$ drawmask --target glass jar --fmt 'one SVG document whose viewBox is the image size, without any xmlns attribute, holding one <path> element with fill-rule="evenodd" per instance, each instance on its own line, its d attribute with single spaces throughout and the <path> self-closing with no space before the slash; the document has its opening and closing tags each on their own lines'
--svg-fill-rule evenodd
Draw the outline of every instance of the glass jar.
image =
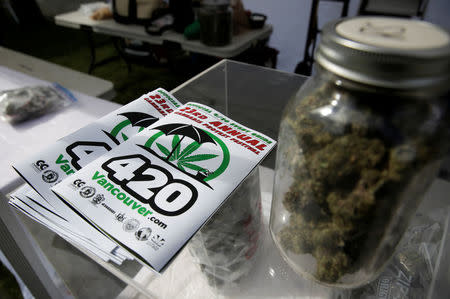
<svg viewBox="0 0 450 299">
<path fill-rule="evenodd" d="M 198 10 L 198 20 L 200 24 L 200 39 L 205 45 L 212 46 L 225 46 L 232 42 L 232 12 L 229 0 L 204 0 L 202 6 Z"/>
<path fill-rule="evenodd" d="M 280 126 L 270 226 L 272 236 L 284 259 L 297 273 L 326 285 L 347 288 L 357 287 L 374 279 L 391 257 L 424 193 L 434 178 L 439 166 L 439 160 L 447 153 L 449 137 L 446 93 L 450 85 L 450 38 L 447 32 L 426 22 L 382 17 L 358 17 L 336 21 L 325 26 L 316 54 L 316 72 L 302 87 L 285 109 Z"/>
</svg>

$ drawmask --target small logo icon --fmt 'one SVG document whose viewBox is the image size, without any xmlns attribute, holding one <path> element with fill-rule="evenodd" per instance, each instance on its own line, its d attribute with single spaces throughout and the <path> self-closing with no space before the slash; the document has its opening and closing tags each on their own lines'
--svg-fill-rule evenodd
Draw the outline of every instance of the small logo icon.
<svg viewBox="0 0 450 299">
<path fill-rule="evenodd" d="M 79 193 L 84 198 L 89 198 L 95 195 L 96 191 L 94 187 L 86 186 L 82 188 Z"/>
<path fill-rule="evenodd" d="M 102 194 L 99 194 L 95 195 L 92 199 L 92 203 L 95 205 L 97 205 L 104 201 L 105 201 L 105 196 Z M 94 188 L 94 192 L 95 194 L 95 190 Z"/>
<path fill-rule="evenodd" d="M 42 174 L 42 178 L 44 182 L 49 183 L 53 183 L 57 181 L 59 177 L 58 173 L 52 170 L 47 170 Z"/>
<path fill-rule="evenodd" d="M 146 227 L 144 227 L 135 232 L 135 236 L 137 240 L 141 241 L 145 241 L 148 240 L 151 234 L 152 230 L 150 228 Z"/>
<path fill-rule="evenodd" d="M 134 219 L 127 219 L 123 225 L 123 230 L 127 232 L 132 232 L 136 230 L 139 226 L 140 222 L 138 220 Z"/>
<path fill-rule="evenodd" d="M 36 171 L 36 172 L 40 172 L 48 168 L 50 166 L 43 160 L 39 160 L 37 161 L 33 164 L 32 164 Z"/>
<path fill-rule="evenodd" d="M 78 189 L 82 187 L 86 184 L 85 182 L 79 179 L 76 179 L 76 180 L 72 182 L 72 186 L 74 189 Z"/>
<path fill-rule="evenodd" d="M 165 243 L 165 239 L 163 238 L 158 234 L 154 235 L 153 235 L 151 239 L 152 242 L 159 247 L 163 246 Z"/>
<path fill-rule="evenodd" d="M 125 214 L 126 213 L 117 213 L 115 217 L 117 221 L 122 222 L 126 219 Z"/>
</svg>

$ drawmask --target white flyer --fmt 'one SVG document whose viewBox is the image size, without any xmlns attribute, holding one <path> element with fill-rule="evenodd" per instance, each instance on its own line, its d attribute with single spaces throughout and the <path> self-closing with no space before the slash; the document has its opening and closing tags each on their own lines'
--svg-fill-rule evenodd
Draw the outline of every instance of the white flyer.
<svg viewBox="0 0 450 299">
<path fill-rule="evenodd" d="M 195 103 L 187 103 L 168 116 L 161 119 L 116 148 L 108 152 L 73 175 L 53 187 L 53 191 L 99 229 L 103 231 L 123 247 L 127 249 L 141 261 L 159 272 L 163 271 L 170 262 L 189 240 L 214 213 L 232 192 L 275 146 L 276 142 L 263 134 L 235 122 L 209 107 Z"/>
<path fill-rule="evenodd" d="M 40 204 L 46 202 L 40 199 L 40 195 L 35 192 L 32 188 L 27 185 L 24 185 L 13 193 L 10 196 L 9 204 L 22 212 L 29 217 L 45 226 L 67 240 L 70 240 L 101 258 L 106 261 L 111 260 L 117 264 L 121 264 L 124 259 L 131 258 L 124 252 L 119 252 L 119 254 L 112 254 L 112 252 L 106 252 L 101 248 L 96 247 L 95 243 L 85 238 L 85 236 L 73 231 L 75 227 L 55 213 L 53 211 L 52 207 L 47 207 Z"/>
<path fill-rule="evenodd" d="M 68 206 L 50 191 L 50 188 L 65 178 L 73 174 L 85 165 L 99 157 L 142 130 L 146 127 L 172 112 L 181 105 L 175 98 L 162 88 L 158 89 L 142 96 L 138 99 L 110 113 L 98 120 L 59 140 L 45 150 L 27 157 L 13 165 L 17 172 L 54 208 L 54 212 L 68 221 L 77 230 L 106 250 L 113 250 L 116 246 L 112 241 L 102 236 L 98 230 L 94 229 L 82 219 Z"/>
</svg>

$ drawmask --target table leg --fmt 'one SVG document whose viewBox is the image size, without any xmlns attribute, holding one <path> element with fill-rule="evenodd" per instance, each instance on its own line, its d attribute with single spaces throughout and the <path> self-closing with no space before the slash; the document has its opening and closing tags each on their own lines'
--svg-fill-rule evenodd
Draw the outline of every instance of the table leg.
<svg viewBox="0 0 450 299">
<path fill-rule="evenodd" d="M 131 72 L 131 65 L 124 54 L 124 53 L 120 45 L 120 38 L 114 38 L 113 36 L 113 43 L 115 47 L 117 52 L 121 59 L 125 62 L 127 66 L 128 72 Z"/>
<path fill-rule="evenodd" d="M 86 31 L 87 35 L 88 42 L 89 44 L 91 57 L 90 64 L 88 72 L 90 75 L 94 69 L 96 65 L 96 55 L 95 44 L 93 39 L 93 35 L 92 31 Z"/>
<path fill-rule="evenodd" d="M 93 34 L 92 30 L 89 29 L 85 30 L 90 50 L 90 55 L 91 55 L 89 68 L 88 73 L 91 74 L 96 67 L 110 62 L 119 58 L 123 59 L 127 66 L 128 72 L 131 72 L 131 65 L 127 60 L 120 46 L 120 38 L 115 37 L 111 37 L 114 46 L 119 56 L 115 56 L 109 57 L 98 62 L 96 60 L 96 48 Z"/>
</svg>

